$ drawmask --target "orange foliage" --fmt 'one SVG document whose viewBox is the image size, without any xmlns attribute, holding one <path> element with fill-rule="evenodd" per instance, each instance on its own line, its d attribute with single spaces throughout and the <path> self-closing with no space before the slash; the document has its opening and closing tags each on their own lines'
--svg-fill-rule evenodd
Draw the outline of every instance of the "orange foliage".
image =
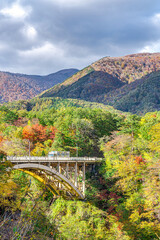
<svg viewBox="0 0 160 240">
<path fill-rule="evenodd" d="M 31 126 L 29 125 L 25 126 L 23 129 L 22 133 L 23 139 L 28 139 L 33 142 L 43 142 L 49 139 L 53 140 L 55 137 L 55 133 L 56 129 L 53 126 L 48 129 L 48 127 L 44 126 L 43 126 L 40 124 L 35 124 Z"/>
<path fill-rule="evenodd" d="M 0 134 L 0 144 L 3 140 L 3 138 Z"/>
<path fill-rule="evenodd" d="M 43 142 L 48 139 L 48 137 L 46 131 L 47 127 L 45 127 L 39 124 L 36 124 L 32 126 L 32 128 L 34 132 L 34 141 Z"/>
<path fill-rule="evenodd" d="M 24 127 L 22 133 L 23 139 L 29 139 L 30 141 L 34 141 L 34 132 L 31 126 L 28 125 Z"/>
<path fill-rule="evenodd" d="M 3 139 L 3 138 L 0 134 L 0 146 L 1 146 Z"/>
<path fill-rule="evenodd" d="M 145 161 L 142 157 L 141 154 L 140 156 L 136 156 L 135 158 L 135 162 L 138 164 L 145 163 Z"/>
</svg>

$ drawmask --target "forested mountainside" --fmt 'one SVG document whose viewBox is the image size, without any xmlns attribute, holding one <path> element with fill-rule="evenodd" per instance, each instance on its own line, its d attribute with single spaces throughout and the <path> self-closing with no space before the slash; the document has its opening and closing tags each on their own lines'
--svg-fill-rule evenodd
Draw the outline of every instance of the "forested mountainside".
<svg viewBox="0 0 160 240">
<path fill-rule="evenodd" d="M 0 106 L 0 229 L 0 239 L 28 239 L 59 240 L 63 239 L 70 240 L 81 239 L 124 240 L 156 240 L 160 238 L 160 205 L 159 170 L 160 148 L 159 142 L 160 136 L 160 112 L 153 112 L 141 117 L 135 115 L 112 112 L 102 104 L 85 102 L 80 100 L 56 99 L 48 98 L 36 99 L 6 103 Z M 57 199 L 47 189 L 47 181 L 43 184 L 25 172 L 14 170 L 12 165 L 9 161 L 5 161 L 5 155 L 12 156 L 25 156 L 29 155 L 29 148 L 31 156 L 47 156 L 51 150 L 70 151 L 71 156 L 75 156 L 78 148 L 78 156 L 104 156 L 103 161 L 95 167 L 94 172 L 86 171 L 86 182 L 85 201 L 73 200 L 66 200 L 61 197 Z M 100 105 L 105 107 L 99 109 Z M 112 111 L 114 107 L 109 107 Z M 39 172 L 40 176 L 44 173 Z"/>
<path fill-rule="evenodd" d="M 148 52 L 143 54 L 135 54 L 117 58 L 111 58 L 109 57 L 103 58 L 87 67 L 71 77 L 62 83 L 57 85 L 50 89 L 40 94 L 40 97 L 57 97 L 70 98 L 81 99 L 89 101 L 100 102 L 106 104 L 112 105 L 120 110 L 125 111 L 129 111 L 135 113 L 144 113 L 148 111 L 152 111 L 159 110 L 159 73 L 157 73 L 160 69 L 160 53 L 149 54 Z M 147 88 L 150 92 L 145 93 Z M 138 105 L 136 109 L 134 105 Z M 155 77 L 153 74 L 150 73 L 155 73 Z M 145 102 L 143 97 L 145 96 Z M 130 95 L 132 96 L 130 99 Z"/>
<path fill-rule="evenodd" d="M 148 75 L 141 79 L 131 83 L 132 84 L 126 84 L 122 87 L 118 89 L 112 91 L 107 94 L 102 95 L 97 98 L 97 102 L 103 102 L 101 103 L 112 105 L 113 107 L 122 111 L 136 113 L 138 114 L 145 113 L 153 111 L 160 110 L 160 70 L 159 72 L 155 72 Z"/>
<path fill-rule="evenodd" d="M 113 77 L 113 76 L 107 73 L 98 71 L 94 71 L 90 73 L 81 78 L 77 81 L 75 82 L 71 85 L 61 88 L 60 93 L 59 91 L 57 95 L 60 97 L 67 98 L 75 98 L 82 99 L 90 101 L 93 101 L 93 99 L 97 100 L 97 96 L 99 96 L 106 93 L 121 87 L 125 84 L 124 83 L 120 81 L 117 77 Z"/>
<path fill-rule="evenodd" d="M 112 57 L 106 57 L 99 60 L 92 64 L 91 63 L 92 68 L 96 71 L 100 71 L 107 72 L 112 75 L 119 78 L 121 81 L 129 83 L 141 78 L 149 73 L 154 72 L 160 70 L 160 53 L 140 53 L 138 54 L 133 54 L 122 57 L 116 57 L 110 58 Z"/>
<path fill-rule="evenodd" d="M 41 113 L 46 110 L 49 111 L 52 109 L 56 109 L 57 110 L 62 108 L 64 109 L 70 107 L 85 108 L 92 109 L 96 108 L 97 109 L 101 109 L 108 112 L 123 115 L 128 115 L 128 113 L 122 112 L 118 110 L 111 106 L 102 104 L 103 103 L 92 102 L 76 99 L 64 99 L 59 97 L 51 98 L 40 98 L 36 97 L 30 100 L 22 100 L 4 103 L 5 104 L 1 105 L 0 106 L 4 106 L 10 109 L 10 110 L 19 111 L 20 111 L 22 116 L 26 114 L 27 112 L 32 115 L 38 112 L 42 112 Z"/>
<path fill-rule="evenodd" d="M 0 72 L 0 102 L 4 102 L 17 100 L 22 99 L 30 99 L 45 90 L 52 87 L 57 84 L 62 82 L 66 79 L 74 74 L 79 70 L 76 69 L 65 69 L 52 74 L 46 76 L 30 75 L 21 74 L 15 73 L 4 72 Z"/>
</svg>

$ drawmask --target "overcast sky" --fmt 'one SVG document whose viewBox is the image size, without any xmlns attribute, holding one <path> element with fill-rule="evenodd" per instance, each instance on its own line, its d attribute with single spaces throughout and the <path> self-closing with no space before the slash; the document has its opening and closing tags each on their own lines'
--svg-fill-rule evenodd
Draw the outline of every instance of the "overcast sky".
<svg viewBox="0 0 160 240">
<path fill-rule="evenodd" d="M 140 52 L 160 52 L 160 0 L 16 0 L 0 0 L 0 70 L 14 72 L 43 75 L 55 72 L 62 69 L 69 68 L 76 68 L 80 69 L 105 56 L 123 56 L 129 54 Z"/>
</svg>

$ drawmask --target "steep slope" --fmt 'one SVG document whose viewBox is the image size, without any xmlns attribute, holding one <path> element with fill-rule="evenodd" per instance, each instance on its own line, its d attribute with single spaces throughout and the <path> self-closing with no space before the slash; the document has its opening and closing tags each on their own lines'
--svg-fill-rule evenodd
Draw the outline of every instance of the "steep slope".
<svg viewBox="0 0 160 240">
<path fill-rule="evenodd" d="M 141 78 L 150 73 L 153 72 L 160 70 L 160 53 L 138 53 L 140 54 L 135 54 L 129 55 L 122 57 L 116 57 L 112 58 L 108 57 L 103 58 L 96 62 L 91 65 L 94 70 L 96 71 L 100 71 L 107 72 L 112 75 L 119 78 L 121 81 L 129 83 Z"/>
<path fill-rule="evenodd" d="M 108 73 L 109 75 L 108 76 L 112 75 L 114 78 L 118 78 L 121 82 L 123 82 L 127 84 L 132 82 L 143 77 L 152 72 L 154 72 L 160 70 L 160 53 L 156 53 L 152 54 L 148 53 L 142 53 L 138 54 L 135 54 L 122 57 L 106 57 L 99 60 L 79 72 L 62 83 L 57 85 L 54 87 L 44 92 L 39 96 L 43 97 L 62 96 L 65 88 L 68 88 L 67 92 L 70 94 L 69 87 L 72 89 L 74 83 L 78 81 L 80 83 L 79 79 L 81 79 L 90 73 L 97 72 L 101 74 L 103 79 L 102 71 L 104 73 Z M 76 87 L 76 92 L 75 92 L 73 97 L 78 98 L 79 93 Z M 94 81 L 94 74 L 90 78 L 90 82 Z M 64 98 L 70 97 L 72 97 L 66 94 L 65 94 Z M 103 88 L 107 86 L 102 85 L 102 89 Z M 72 94 L 73 96 L 73 91 Z"/>
<path fill-rule="evenodd" d="M 49 75 L 48 76 L 28 75 L 20 74 L 16 74 L 5 72 L 0 72 L 0 102 L 12 101 L 15 100 L 24 99 L 28 99 L 32 98 L 41 92 L 47 89 L 52 87 L 57 84 L 62 82 L 66 79 L 74 74 L 79 70 L 76 69 L 65 69 Z"/>
<path fill-rule="evenodd" d="M 154 72 L 148 75 L 141 79 L 136 81 L 129 84 L 126 84 L 120 88 L 109 92 L 108 94 L 103 94 L 96 98 L 97 102 L 101 102 L 101 103 L 114 106 L 114 108 L 119 109 L 119 110 L 129 112 L 141 114 L 141 113 L 145 113 L 149 111 L 155 111 L 160 110 L 160 71 L 156 72 Z"/>
<path fill-rule="evenodd" d="M 145 113 L 153 111 L 159 111 L 160 109 L 160 72 L 156 72 L 151 74 L 143 79 L 139 81 L 137 80 L 138 83 L 135 82 L 128 85 L 132 85 L 130 86 L 125 86 L 121 88 L 121 95 L 120 93 L 119 95 L 120 91 L 119 89 L 117 96 L 115 92 L 113 92 L 112 99 L 109 100 L 111 101 L 103 101 L 103 103 L 112 105 L 117 109 L 121 110 L 122 111 L 129 111 L 133 113 L 139 113 L 137 114 Z M 114 104 L 112 104 L 112 101 L 114 95 Z M 126 93 L 122 95 L 123 91 L 124 92 Z"/>
<path fill-rule="evenodd" d="M 78 79 L 78 81 L 74 82 L 70 85 L 68 86 L 62 87 L 60 92 L 54 94 L 54 97 L 58 96 L 60 97 L 67 98 L 71 98 L 82 99 L 90 101 L 96 100 L 97 96 L 99 96 L 112 90 L 122 87 L 125 84 L 122 82 L 117 78 L 107 73 L 102 72 L 98 71 L 93 71 L 83 77 Z M 52 96 L 52 93 L 48 92 L 46 92 L 48 93 L 43 95 L 48 97 Z"/>
<path fill-rule="evenodd" d="M 88 101 L 92 101 L 114 106 L 116 108 L 123 111 L 128 111 L 134 113 L 144 113 L 148 111 L 152 111 L 159 110 L 159 100 L 160 92 L 159 88 L 160 80 L 160 53 L 148 54 L 150 53 L 145 53 L 141 54 L 137 54 L 129 55 L 124 57 L 114 58 L 107 57 L 99 60 L 76 74 L 62 83 L 42 93 L 39 97 L 59 97 L 66 98 L 83 99 Z"/>
</svg>

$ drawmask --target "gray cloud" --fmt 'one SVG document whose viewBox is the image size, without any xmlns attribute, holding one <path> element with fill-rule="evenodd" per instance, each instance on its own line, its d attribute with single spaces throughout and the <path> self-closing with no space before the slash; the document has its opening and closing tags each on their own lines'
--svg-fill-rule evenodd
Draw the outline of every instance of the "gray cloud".
<svg viewBox="0 0 160 240">
<path fill-rule="evenodd" d="M 141 51 L 160 51 L 160 5 L 159 0 L 149 1 L 151 0 L 67 0 L 40 0 L 36 1 L 30 0 L 3 0 L 0 4 L 0 70 L 16 72 L 21 72 L 31 74 L 48 74 L 59 70 L 65 68 L 75 67 L 80 69 L 104 56 L 120 56 Z"/>
</svg>

